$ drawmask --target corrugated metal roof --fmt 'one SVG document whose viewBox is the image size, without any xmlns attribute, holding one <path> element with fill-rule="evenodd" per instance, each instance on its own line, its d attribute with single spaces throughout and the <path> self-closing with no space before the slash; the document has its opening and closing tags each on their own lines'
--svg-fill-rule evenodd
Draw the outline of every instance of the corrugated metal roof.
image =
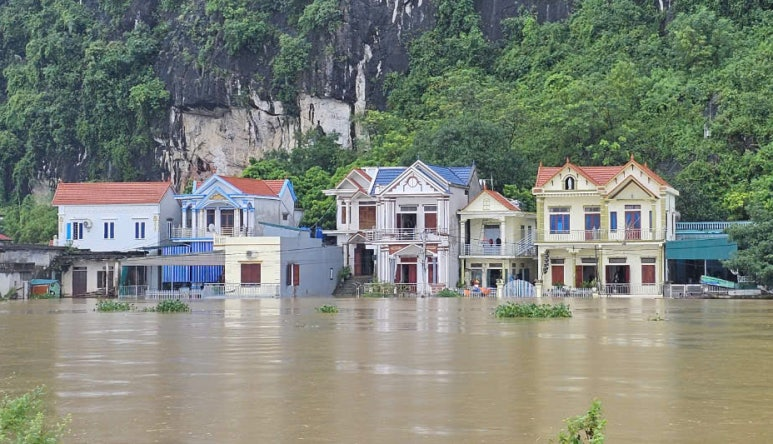
<svg viewBox="0 0 773 444">
<path fill-rule="evenodd" d="M 165 194 L 173 185 L 169 182 L 91 182 L 87 183 L 59 183 L 53 198 L 52 205 L 56 206 L 61 205 L 121 204 L 148 204 L 159 203 Z"/>
</svg>

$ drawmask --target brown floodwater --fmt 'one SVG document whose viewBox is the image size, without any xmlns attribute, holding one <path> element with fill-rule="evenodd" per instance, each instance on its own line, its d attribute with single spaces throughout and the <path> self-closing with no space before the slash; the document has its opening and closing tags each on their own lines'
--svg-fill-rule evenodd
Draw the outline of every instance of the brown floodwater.
<svg viewBox="0 0 773 444">
<path fill-rule="evenodd" d="M 546 443 L 556 439 L 565 418 L 586 412 L 593 398 L 600 399 L 607 421 L 607 443 L 696 442 L 773 442 L 773 301 L 707 300 L 569 299 L 573 318 L 542 320 L 498 320 L 491 313 L 500 301 L 493 299 L 347 299 L 313 298 L 192 302 L 192 314 L 96 313 L 94 300 L 12 301 L 0 303 L 0 390 L 15 395 L 39 385 L 47 387 L 47 401 L 56 415 L 72 415 L 71 433 L 64 442 L 81 443 L 256 443 L 260 442 L 373 443 Z M 339 314 L 321 314 L 315 309 L 325 303 L 339 306 Z"/>
</svg>

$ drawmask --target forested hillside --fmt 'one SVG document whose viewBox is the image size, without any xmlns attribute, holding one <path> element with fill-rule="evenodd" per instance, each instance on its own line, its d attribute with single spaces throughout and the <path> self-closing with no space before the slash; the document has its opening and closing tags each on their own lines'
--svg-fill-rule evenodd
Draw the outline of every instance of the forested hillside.
<svg viewBox="0 0 773 444">
<path fill-rule="evenodd" d="M 487 3 L 470 0 L 400 1 L 415 24 L 401 28 L 392 46 L 407 48 L 406 62 L 367 71 L 369 97 L 378 96 L 352 117 L 352 148 L 341 151 L 339 135 L 316 126 L 296 134 L 292 149 L 256 154 L 244 174 L 263 178 L 292 177 L 307 213 L 306 224 L 331 224 L 331 202 L 320 193 L 352 166 L 402 164 L 416 160 L 453 165 L 476 163 L 482 175 L 507 194 L 527 201 L 538 164 L 561 165 L 568 158 L 580 165 L 625 163 L 631 154 L 657 171 L 682 193 L 677 205 L 683 220 L 747 219 L 754 204 L 768 205 L 773 178 L 773 2 L 769 0 L 677 1 L 586 0 L 573 3 L 569 17 L 551 22 L 537 2 L 503 18 L 481 13 Z M 23 225 L 20 203 L 37 182 L 52 185 L 58 180 L 137 180 L 171 178 L 169 158 L 181 131 L 173 117 L 212 98 L 212 111 L 222 107 L 254 109 L 281 102 L 284 114 L 300 114 L 298 94 L 335 98 L 353 105 L 360 99 L 345 82 L 347 70 L 361 55 L 347 57 L 344 30 L 357 28 L 357 18 L 384 5 L 378 2 L 335 0 L 193 0 L 129 1 L 7 0 L 0 7 L 0 160 L 6 172 L 0 181 L 0 201 L 17 204 L 6 212 L 5 230 L 12 233 Z M 198 160 L 189 160 L 190 168 L 202 170 L 215 166 Z M 418 20 L 418 13 L 431 14 L 431 19 Z"/>
</svg>

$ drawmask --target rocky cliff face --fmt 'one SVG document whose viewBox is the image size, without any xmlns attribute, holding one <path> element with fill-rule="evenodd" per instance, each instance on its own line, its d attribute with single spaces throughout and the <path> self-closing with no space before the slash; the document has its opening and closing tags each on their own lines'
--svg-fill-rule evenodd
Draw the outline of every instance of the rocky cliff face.
<svg viewBox="0 0 773 444">
<path fill-rule="evenodd" d="M 391 72 L 405 72 L 408 67 L 407 47 L 411 40 L 434 25 L 434 4 L 427 0 L 342 0 L 343 23 L 334 34 L 312 35 L 312 66 L 304 73 L 300 92 L 294 104 L 283 104 L 267 93 L 271 71 L 265 62 L 275 54 L 275 48 L 264 48 L 264 54 L 244 53 L 233 56 L 221 55 L 213 58 L 211 66 L 205 66 L 188 56 L 194 44 L 185 39 L 183 19 L 179 28 L 172 31 L 156 67 L 172 94 L 173 106 L 170 115 L 168 140 L 161 141 L 165 147 L 161 161 L 169 172 L 173 181 L 179 185 L 216 169 L 220 174 L 239 174 L 251 157 L 260 158 L 265 151 L 294 148 L 296 132 L 318 127 L 328 133 L 337 132 L 341 145 L 350 148 L 363 134 L 354 117 L 368 109 L 383 109 L 386 104 L 383 88 L 384 76 Z M 501 39 L 501 20 L 517 14 L 521 8 L 536 10 L 543 20 L 557 20 L 567 16 L 571 0 L 552 0 L 524 2 L 512 0 L 479 0 L 475 2 L 482 19 L 482 28 L 492 40 Z"/>
</svg>

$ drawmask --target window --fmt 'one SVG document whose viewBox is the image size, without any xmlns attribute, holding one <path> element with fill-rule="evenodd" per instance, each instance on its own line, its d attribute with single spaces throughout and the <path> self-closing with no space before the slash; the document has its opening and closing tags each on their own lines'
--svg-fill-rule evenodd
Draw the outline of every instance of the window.
<svg viewBox="0 0 773 444">
<path fill-rule="evenodd" d="M 113 267 L 109 266 L 107 270 L 108 271 L 102 270 L 97 271 L 97 285 L 98 289 L 105 289 L 106 287 L 109 289 L 115 288 L 113 284 L 114 274 Z"/>
<path fill-rule="evenodd" d="M 570 222 L 569 207 L 555 207 L 550 209 L 550 234 L 568 234 L 570 229 Z"/>
<path fill-rule="evenodd" d="M 625 210 L 625 219 L 626 239 L 631 239 L 635 240 L 641 238 L 641 212 L 638 210 L 631 211 Z"/>
<path fill-rule="evenodd" d="M 113 222 L 104 222 L 104 224 L 103 235 L 104 239 L 114 239 L 114 233 L 115 223 Z"/>
<path fill-rule="evenodd" d="M 363 206 L 363 203 L 360 203 L 358 210 L 359 210 L 359 229 L 371 229 L 375 228 L 376 224 L 376 206 Z"/>
<path fill-rule="evenodd" d="M 83 239 L 83 232 L 84 224 L 81 222 L 73 222 L 67 224 L 67 228 L 66 239 L 69 240 L 76 240 Z"/>
<path fill-rule="evenodd" d="M 286 271 L 286 285 L 298 286 L 300 282 L 300 268 L 299 264 L 287 264 Z"/>
<path fill-rule="evenodd" d="M 437 208 L 436 204 L 431 206 L 424 206 L 424 225 L 425 229 L 434 231 L 437 227 Z"/>
<path fill-rule="evenodd" d="M 564 189 L 567 190 L 574 190 L 575 188 L 575 180 L 574 178 L 570 176 L 565 179 L 564 186 L 565 184 Z"/>
<path fill-rule="evenodd" d="M 261 284 L 261 263 L 241 263 L 241 284 Z"/>
<path fill-rule="evenodd" d="M 145 222 L 135 222 L 135 239 L 145 239 Z"/>
<path fill-rule="evenodd" d="M 617 212 L 610 212 L 610 230 L 612 231 L 616 231 L 617 229 Z"/>
<path fill-rule="evenodd" d="M 600 207 L 585 207 L 585 240 L 599 239 L 600 219 Z"/>
<path fill-rule="evenodd" d="M 345 202 L 341 207 L 341 224 L 346 224 L 347 222 L 347 208 Z"/>
</svg>

